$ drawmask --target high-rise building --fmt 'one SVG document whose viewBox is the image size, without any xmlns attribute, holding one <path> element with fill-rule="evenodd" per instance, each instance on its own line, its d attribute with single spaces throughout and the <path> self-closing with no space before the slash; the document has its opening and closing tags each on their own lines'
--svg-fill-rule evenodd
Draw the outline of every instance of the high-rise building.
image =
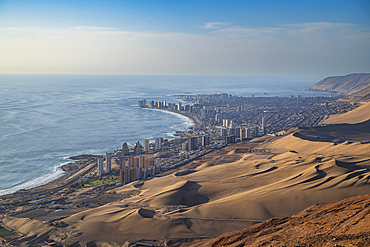
<svg viewBox="0 0 370 247">
<path fill-rule="evenodd" d="M 158 138 L 155 138 L 155 151 L 157 151 L 161 149 L 162 147 L 162 140 L 159 136 Z"/>
<path fill-rule="evenodd" d="M 122 169 L 120 169 L 119 172 L 120 185 L 121 184 L 125 183 L 124 182 L 124 178 L 123 177 L 124 173 Z"/>
<path fill-rule="evenodd" d="M 215 121 L 219 124 L 223 123 L 223 118 L 221 113 L 217 113 L 215 117 Z"/>
<path fill-rule="evenodd" d="M 124 155 L 128 155 L 129 153 L 129 149 L 127 143 L 125 143 L 127 142 L 123 143 L 122 148 L 122 154 Z"/>
<path fill-rule="evenodd" d="M 107 153 L 106 156 L 106 168 L 107 166 L 106 172 L 109 173 L 111 172 L 111 155 Z"/>
<path fill-rule="evenodd" d="M 240 128 L 240 131 L 239 138 L 242 139 L 246 138 L 246 129 L 244 128 Z"/>
<path fill-rule="evenodd" d="M 201 109 L 201 117 L 204 118 L 207 116 L 207 110 L 205 109 Z"/>
<path fill-rule="evenodd" d="M 144 150 L 145 152 L 149 152 L 150 151 L 149 146 L 149 139 L 145 139 L 144 142 Z"/>
<path fill-rule="evenodd" d="M 142 147 L 139 142 L 140 141 L 136 141 L 134 147 L 134 152 L 137 156 L 138 155 L 142 153 Z"/>
<path fill-rule="evenodd" d="M 265 117 L 262 117 L 262 130 L 264 130 L 266 125 L 266 121 Z"/>
<path fill-rule="evenodd" d="M 258 135 L 259 129 L 258 131 L 258 126 L 255 126 L 254 129 L 253 133 L 253 137 L 258 137 L 259 133 Z"/>
<path fill-rule="evenodd" d="M 129 157 L 128 159 L 128 163 L 127 164 L 129 168 L 133 167 L 134 165 L 134 157 Z"/>
<path fill-rule="evenodd" d="M 208 136 L 202 136 L 202 146 L 205 146 L 209 145 L 210 139 L 210 137 Z"/>
<path fill-rule="evenodd" d="M 183 142 L 182 145 L 182 150 L 184 151 L 188 150 L 188 142 Z"/>
<path fill-rule="evenodd" d="M 235 135 L 238 139 L 239 138 L 243 136 L 240 136 L 240 132 L 241 128 L 239 127 L 235 127 Z"/>
<path fill-rule="evenodd" d="M 222 137 L 226 137 L 228 134 L 228 129 L 226 128 L 222 128 L 221 131 L 221 135 Z"/>
<path fill-rule="evenodd" d="M 225 138 L 225 142 L 226 144 L 235 143 L 235 138 L 236 140 L 235 135 L 231 135 L 226 137 Z"/>
<path fill-rule="evenodd" d="M 116 160 L 120 170 L 123 170 L 125 166 L 125 160 L 118 159 Z"/>
<path fill-rule="evenodd" d="M 139 159 L 139 167 L 144 167 L 145 166 L 145 162 L 146 160 L 144 156 L 140 156 Z"/>
<path fill-rule="evenodd" d="M 230 120 L 232 121 L 229 121 L 229 126 L 227 127 L 231 128 L 234 128 L 235 127 L 235 123 L 234 120 Z"/>
<path fill-rule="evenodd" d="M 104 158 L 99 158 L 98 161 L 98 175 L 101 176 L 104 172 Z"/>
<path fill-rule="evenodd" d="M 246 138 L 251 138 L 251 129 L 250 128 L 246 128 Z"/>
<path fill-rule="evenodd" d="M 135 159 L 134 157 L 134 167 L 139 167 L 140 163 L 140 159 L 136 157 Z"/>
<path fill-rule="evenodd" d="M 189 145 L 188 143 L 189 147 L 188 146 L 189 150 L 196 150 L 197 142 L 197 137 L 189 137 Z"/>
</svg>

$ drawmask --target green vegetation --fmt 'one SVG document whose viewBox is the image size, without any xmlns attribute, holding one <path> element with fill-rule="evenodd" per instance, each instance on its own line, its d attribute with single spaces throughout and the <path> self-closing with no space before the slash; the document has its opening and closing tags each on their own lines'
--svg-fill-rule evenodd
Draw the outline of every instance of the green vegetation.
<svg viewBox="0 0 370 247">
<path fill-rule="evenodd" d="M 115 183 L 120 180 L 118 179 L 103 179 L 101 180 L 94 181 L 83 185 L 85 186 L 83 187 L 99 187 L 99 186 L 115 184 Z"/>
<path fill-rule="evenodd" d="M 0 236 L 4 237 L 12 235 L 16 234 L 15 233 L 11 231 L 6 229 L 7 228 L 0 227 Z"/>
</svg>

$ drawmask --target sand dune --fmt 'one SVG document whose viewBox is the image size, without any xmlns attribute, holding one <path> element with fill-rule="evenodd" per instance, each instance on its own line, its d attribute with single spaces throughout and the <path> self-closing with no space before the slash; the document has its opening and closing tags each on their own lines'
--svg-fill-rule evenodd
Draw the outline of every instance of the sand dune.
<svg viewBox="0 0 370 247">
<path fill-rule="evenodd" d="M 122 195 L 122 200 L 76 213 L 62 220 L 68 225 L 64 227 L 45 226 L 39 221 L 13 217 L 9 217 L 4 220 L 6 225 L 28 236 L 45 236 L 71 244 L 79 241 L 75 246 L 90 243 L 99 246 L 111 246 L 122 245 L 127 241 L 137 241 L 141 239 L 159 239 L 171 243 L 218 236 L 224 232 L 242 229 L 273 217 L 286 217 L 291 216 L 316 203 L 335 202 L 348 197 L 370 193 L 370 143 L 342 141 L 334 143 L 327 140 L 310 140 L 309 135 L 324 133 L 350 133 L 349 129 L 360 125 L 341 124 L 322 127 L 313 130 L 293 129 L 285 136 L 260 138 L 252 142 L 238 143 L 207 155 L 197 162 L 202 164 L 195 168 L 144 181 L 138 186 L 133 183 L 116 188 L 108 192 Z M 341 122 L 351 120 L 351 123 L 370 118 L 369 103 L 336 120 Z M 366 126 L 357 130 L 366 132 Z"/>
<path fill-rule="evenodd" d="M 283 137 L 277 137 L 255 147 L 252 153 L 235 152 L 235 150 L 244 148 L 242 143 L 226 148 L 240 157 L 232 162 L 218 164 L 219 156 L 215 153 L 208 156 L 208 164 L 213 163 L 218 165 L 197 167 L 195 172 L 178 176 L 174 174 L 145 181 L 143 185 L 137 188 L 132 183 L 113 190 L 119 194 L 132 194 L 130 198 L 74 214 L 63 220 L 69 226 L 62 228 L 46 227 L 43 231 L 53 230 L 49 235 L 56 239 L 60 239 L 67 243 L 78 241 L 85 243 L 92 241 L 123 244 L 128 240 L 153 239 L 186 239 L 190 240 L 208 237 L 215 237 L 227 231 L 234 231 L 277 216 L 291 216 L 309 206 L 319 202 L 334 202 L 352 196 L 370 193 L 369 181 L 370 177 L 370 144 L 344 142 L 336 145 L 330 142 L 315 142 L 298 138 L 293 133 Z M 24 224 L 25 219 L 9 218 L 6 224 L 11 227 Z M 31 231 L 21 227 L 15 228 L 27 235 L 44 233 Z"/>
<path fill-rule="evenodd" d="M 193 247 L 202 246 L 285 246 L 289 247 L 302 246 L 370 246 L 370 241 L 368 229 L 369 225 L 370 199 L 369 195 L 348 198 L 336 203 L 326 204 L 316 204 L 291 217 L 277 217 L 264 222 L 242 230 L 226 233 L 216 238 L 208 239 L 187 244 L 177 245 L 178 246 L 189 246 Z"/>
<path fill-rule="evenodd" d="M 322 121 L 321 124 L 340 124 L 344 123 L 353 124 L 360 123 L 366 121 L 370 119 L 370 102 L 368 102 L 355 109 L 344 114 L 332 115 L 328 118 Z"/>
</svg>

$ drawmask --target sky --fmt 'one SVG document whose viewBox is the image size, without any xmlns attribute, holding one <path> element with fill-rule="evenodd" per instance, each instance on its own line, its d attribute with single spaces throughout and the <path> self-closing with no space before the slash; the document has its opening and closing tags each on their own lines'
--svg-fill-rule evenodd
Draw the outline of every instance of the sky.
<svg viewBox="0 0 370 247">
<path fill-rule="evenodd" d="M 30 0 L 14 1 L 0 0 L 0 74 L 119 74 L 142 75 L 224 75 L 247 76 L 309 76 L 322 77 L 362 72 L 370 72 L 370 0 L 317 0 L 303 1 L 289 0 L 279 1 L 269 0 L 261 1 L 239 0 L 235 1 L 205 0 L 170 1 L 166 0 L 77 1 Z"/>
</svg>

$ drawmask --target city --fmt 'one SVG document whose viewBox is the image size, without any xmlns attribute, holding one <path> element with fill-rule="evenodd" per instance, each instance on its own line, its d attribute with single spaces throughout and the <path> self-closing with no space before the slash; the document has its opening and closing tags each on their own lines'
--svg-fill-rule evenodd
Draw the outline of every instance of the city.
<svg viewBox="0 0 370 247">
<path fill-rule="evenodd" d="M 155 142 L 150 144 L 149 139 L 144 139 L 144 147 L 137 141 L 131 151 L 126 143 L 123 144 L 122 149 L 98 159 L 98 171 L 92 175 L 100 176 L 114 174 L 120 179 L 118 184 L 123 185 L 136 180 L 144 179 L 183 165 L 219 148 L 232 143 L 249 140 L 264 135 L 283 135 L 283 131 L 287 130 L 293 127 L 312 127 L 316 126 L 329 115 L 345 113 L 356 108 L 357 104 L 336 101 L 334 97 L 302 97 L 298 95 L 294 97 L 244 97 L 221 93 L 210 95 L 197 95 L 187 94 L 173 96 L 185 102 L 176 104 L 164 101 L 157 102 L 144 100 L 138 100 L 138 107 L 171 111 L 191 118 L 194 122 L 194 126 L 186 132 L 177 132 L 178 138 L 170 141 L 160 137 L 155 138 Z M 116 170 L 111 170 L 112 158 L 117 166 Z"/>
</svg>

